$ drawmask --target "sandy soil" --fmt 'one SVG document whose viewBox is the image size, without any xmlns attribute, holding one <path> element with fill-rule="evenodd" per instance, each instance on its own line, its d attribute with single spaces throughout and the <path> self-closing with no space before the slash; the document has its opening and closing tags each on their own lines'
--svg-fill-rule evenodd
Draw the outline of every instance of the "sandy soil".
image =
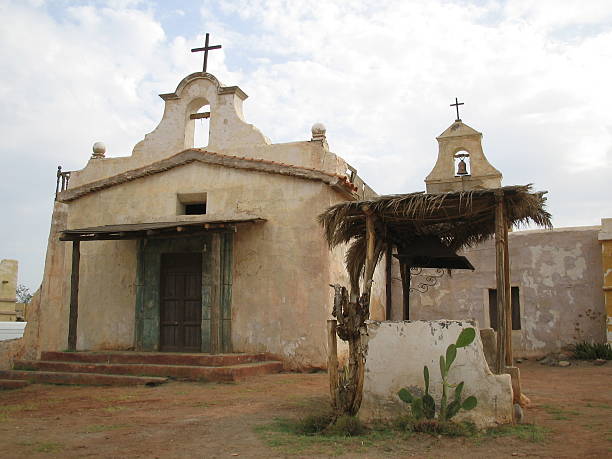
<svg viewBox="0 0 612 459">
<path fill-rule="evenodd" d="M 154 388 L 142 387 L 118 388 L 35 385 L 20 390 L 0 392 L 0 458 L 32 458 L 43 457 L 164 458 L 283 457 L 295 455 L 305 457 L 339 455 L 343 457 L 515 457 L 596 458 L 612 457 L 612 363 L 598 368 L 589 363 L 579 363 L 567 368 L 553 368 L 526 361 L 521 367 L 524 390 L 533 402 L 526 415 L 526 421 L 551 430 L 539 442 L 514 436 L 471 438 L 436 438 L 422 434 L 367 442 L 354 438 L 352 442 L 293 447 L 261 433 L 261 426 L 271 425 L 275 419 L 303 416 L 315 404 L 324 404 L 327 396 L 327 374 L 282 374 L 257 377 L 238 384 L 206 384 L 174 382 Z"/>
</svg>

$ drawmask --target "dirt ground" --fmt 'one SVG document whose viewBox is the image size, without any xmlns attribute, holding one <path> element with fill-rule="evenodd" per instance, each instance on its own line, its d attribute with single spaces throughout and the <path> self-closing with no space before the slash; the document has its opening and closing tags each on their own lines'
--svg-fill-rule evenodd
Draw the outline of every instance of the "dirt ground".
<svg viewBox="0 0 612 459">
<path fill-rule="evenodd" d="M 281 374 L 258 377 L 236 384 L 172 382 L 158 387 L 84 387 L 33 385 L 24 389 L 0 392 L 0 456 L 4 458 L 75 457 L 129 458 L 320 457 L 459 457 L 482 458 L 505 457 L 603 458 L 612 456 L 612 363 L 599 368 L 587 362 L 574 364 L 567 368 L 552 368 L 530 361 L 521 365 L 523 387 L 533 404 L 526 414 L 527 422 L 536 425 L 504 433 L 465 438 L 438 438 L 423 434 L 381 433 L 345 439 L 303 437 L 278 431 L 273 427 L 280 419 L 304 416 L 314 407 L 327 403 L 327 374 Z"/>
</svg>

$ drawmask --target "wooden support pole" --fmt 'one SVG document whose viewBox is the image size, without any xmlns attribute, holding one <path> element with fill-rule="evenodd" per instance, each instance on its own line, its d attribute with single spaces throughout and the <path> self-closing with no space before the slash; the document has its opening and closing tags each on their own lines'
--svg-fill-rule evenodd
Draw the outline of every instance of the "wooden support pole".
<svg viewBox="0 0 612 459">
<path fill-rule="evenodd" d="M 507 231 L 507 226 L 505 221 L 504 208 L 503 192 L 499 191 L 496 195 L 495 228 L 496 269 L 497 310 L 497 350 L 496 373 L 500 374 L 504 373 L 506 361 L 507 326 L 506 291 L 506 283 L 505 244 L 504 237 Z"/>
<path fill-rule="evenodd" d="M 388 243 L 385 256 L 386 292 L 386 307 L 385 320 L 392 320 L 392 244 Z"/>
<path fill-rule="evenodd" d="M 402 285 L 402 297 L 403 315 L 402 320 L 410 320 L 410 285 L 411 281 L 410 276 L 410 266 L 409 266 L 401 262 L 400 266 L 400 270 Z"/>
<path fill-rule="evenodd" d="M 335 411 L 338 407 L 338 393 L 339 383 L 338 368 L 337 345 L 337 322 L 334 318 L 327 321 L 328 358 L 327 364 L 329 379 L 331 401 Z"/>
<path fill-rule="evenodd" d="M 507 209 L 504 209 L 504 215 L 505 219 L 504 224 L 504 270 L 505 292 L 506 329 L 506 353 L 505 364 L 510 367 L 514 365 L 513 357 L 512 334 L 513 325 L 512 322 L 512 305 L 511 296 L 510 273 L 509 243 L 508 236 L 508 228 Z"/>
<path fill-rule="evenodd" d="M 72 264 L 71 279 L 70 302 L 69 318 L 68 337 L 68 351 L 76 351 L 77 337 L 78 307 L 79 276 L 80 262 L 80 241 L 77 240 L 72 242 Z"/>
</svg>

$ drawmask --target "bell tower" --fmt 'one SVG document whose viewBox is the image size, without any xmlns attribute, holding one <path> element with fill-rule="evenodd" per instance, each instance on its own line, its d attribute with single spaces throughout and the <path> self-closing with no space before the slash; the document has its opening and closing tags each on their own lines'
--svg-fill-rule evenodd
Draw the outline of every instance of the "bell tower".
<svg viewBox="0 0 612 459">
<path fill-rule="evenodd" d="M 502 174 L 490 164 L 484 154 L 482 147 L 482 134 L 462 122 L 457 111 L 457 118 L 454 123 L 445 130 L 437 139 L 439 146 L 438 158 L 434 167 L 425 180 L 427 193 L 435 193 L 452 192 L 501 187 Z M 460 104 L 456 102 L 457 110 Z"/>
</svg>

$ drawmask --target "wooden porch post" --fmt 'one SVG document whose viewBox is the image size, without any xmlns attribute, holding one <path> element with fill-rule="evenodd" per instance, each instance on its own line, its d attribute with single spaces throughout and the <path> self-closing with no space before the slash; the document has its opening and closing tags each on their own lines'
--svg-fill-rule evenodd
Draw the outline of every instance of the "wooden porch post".
<svg viewBox="0 0 612 459">
<path fill-rule="evenodd" d="M 211 318 L 211 323 L 210 327 L 211 331 L 210 338 L 211 336 L 210 351 L 212 355 L 220 352 L 220 348 L 221 302 L 221 237 L 219 232 L 213 232 L 211 243 L 211 288 L 211 308 L 210 312 Z"/>
<path fill-rule="evenodd" d="M 504 260 L 505 282 L 505 299 L 506 321 L 506 355 L 505 364 L 509 367 L 514 365 L 513 357 L 512 334 L 513 325 L 512 320 L 512 306 L 511 297 L 510 274 L 509 242 L 508 237 L 508 227 L 507 210 L 504 209 L 505 222 L 504 223 Z"/>
<path fill-rule="evenodd" d="M 386 252 L 385 257 L 386 289 L 386 307 L 385 320 L 391 320 L 392 312 L 392 244 L 388 243 Z"/>
<path fill-rule="evenodd" d="M 410 266 L 409 266 L 401 262 L 400 267 L 400 271 L 402 283 L 403 312 L 403 320 L 410 320 L 410 286 L 411 282 L 410 275 Z"/>
<path fill-rule="evenodd" d="M 507 227 L 504 206 L 503 191 L 497 191 L 495 197 L 496 201 L 495 222 L 496 273 L 497 307 L 497 350 L 496 373 L 501 374 L 505 371 L 506 362 L 508 336 L 507 317 L 506 279 L 508 276 L 505 259 L 507 240 Z"/>
<path fill-rule="evenodd" d="M 79 278 L 80 258 L 80 241 L 74 240 L 72 246 L 72 257 L 70 303 L 69 315 L 68 340 L 68 351 L 76 351 L 77 337 L 78 305 Z"/>
</svg>

